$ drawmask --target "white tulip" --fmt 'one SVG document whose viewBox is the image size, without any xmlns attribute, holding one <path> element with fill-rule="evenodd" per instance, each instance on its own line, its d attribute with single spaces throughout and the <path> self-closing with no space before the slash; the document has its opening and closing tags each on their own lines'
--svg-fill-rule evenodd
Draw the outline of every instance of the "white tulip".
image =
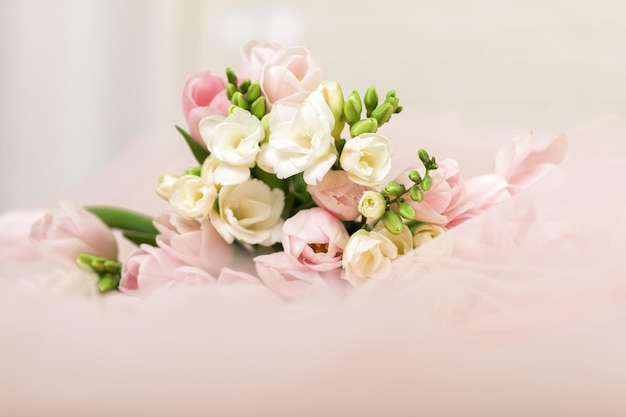
<svg viewBox="0 0 626 417">
<path fill-rule="evenodd" d="M 392 145 L 389 139 L 382 135 L 375 133 L 366 133 L 350 139 L 346 142 L 340 157 L 340 163 L 342 168 L 349 173 L 349 178 L 354 182 L 362 185 L 371 186 L 375 186 L 380 185 L 388 174 L 391 168 Z"/>
</svg>

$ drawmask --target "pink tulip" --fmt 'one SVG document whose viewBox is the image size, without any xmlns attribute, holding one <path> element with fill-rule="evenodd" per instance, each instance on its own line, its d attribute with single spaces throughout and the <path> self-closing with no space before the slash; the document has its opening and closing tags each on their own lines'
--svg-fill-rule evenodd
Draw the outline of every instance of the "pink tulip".
<svg viewBox="0 0 626 417">
<path fill-rule="evenodd" d="M 308 185 L 307 190 L 311 195 L 315 203 L 333 214 L 341 220 L 350 221 L 357 219 L 360 215 L 358 208 L 358 204 L 363 192 L 372 189 L 369 187 L 357 184 L 351 181 L 347 172 L 342 170 L 331 170 L 315 185 Z"/>
<path fill-rule="evenodd" d="M 452 159 L 449 158 L 438 161 L 439 168 L 431 172 L 432 184 L 430 189 L 424 193 L 424 199 L 419 203 L 407 198 L 406 201 L 412 205 L 415 209 L 417 214 L 415 219 L 423 222 L 444 225 L 450 221 L 449 214 L 455 214 L 458 210 L 465 191 L 465 187 L 461 179 L 460 171 L 458 163 Z M 396 181 L 403 184 L 408 187 L 413 184 L 408 178 L 409 169 L 396 177 Z"/>
<path fill-rule="evenodd" d="M 198 71 L 189 75 L 185 81 L 182 93 L 182 103 L 183 113 L 187 121 L 190 135 L 200 144 L 205 147 L 207 147 L 200 135 L 198 128 L 200 120 L 208 115 L 217 114 L 225 115 L 228 108 L 225 92 L 227 83 L 224 79 L 215 75 L 208 71 Z"/>
<path fill-rule="evenodd" d="M 267 255 L 258 256 L 254 258 L 258 276 L 264 284 L 268 288 L 284 299 L 297 301 L 315 297 L 322 298 L 331 298 L 340 296 L 348 290 L 349 285 L 346 280 L 342 279 L 340 269 L 322 272 L 314 270 L 300 263 L 290 255 L 284 252 L 277 252 Z"/>
<path fill-rule="evenodd" d="M 261 71 L 265 65 L 269 62 L 279 53 L 283 51 L 283 49 L 279 44 L 272 42 L 253 41 L 255 40 L 245 43 L 240 50 L 241 66 L 241 70 L 238 75 L 243 79 L 248 78 L 254 81 L 259 80 Z"/>
<path fill-rule="evenodd" d="M 261 72 L 260 81 L 261 87 L 268 104 L 283 100 L 295 103 L 300 103 L 307 97 L 309 93 L 315 90 L 322 81 L 320 68 L 311 54 L 305 47 L 290 47 L 280 52 L 269 62 L 264 66 Z"/>
<path fill-rule="evenodd" d="M 208 218 L 200 222 L 193 219 L 189 219 L 172 212 L 164 212 L 154 218 L 154 224 L 160 233 L 156 238 L 158 246 L 173 257 L 182 261 L 187 265 L 199 268 L 217 276 L 223 268 L 229 265 L 233 258 L 233 247 L 227 243 L 223 239 L 215 229 Z"/>
<path fill-rule="evenodd" d="M 316 271 L 327 271 L 341 267 L 343 249 L 349 237 L 348 233 L 340 220 L 324 209 L 318 207 L 301 211 L 285 221 L 283 226 L 282 243 L 285 252 L 294 258 L 300 264 Z"/>
<path fill-rule="evenodd" d="M 567 139 L 563 134 L 538 140 L 532 133 L 522 135 L 499 149 L 496 153 L 494 171 L 507 179 L 513 194 L 519 190 L 527 187 L 535 182 L 542 176 L 563 160 L 567 149 Z"/>
<path fill-rule="evenodd" d="M 157 290 L 179 285 L 203 285 L 215 282 L 215 278 L 210 274 L 202 269 L 187 265 L 182 261 L 172 256 L 162 249 L 148 245 L 142 245 L 139 249 L 132 253 L 124 263 L 119 288 L 123 292 L 138 295 L 148 295 Z"/>
<path fill-rule="evenodd" d="M 46 213 L 43 217 L 33 225 L 31 237 L 44 254 L 51 254 L 57 260 L 66 264 L 74 264 L 79 254 L 86 253 L 116 261 L 118 252 L 117 242 L 110 229 L 96 216 L 81 207 L 65 202 L 60 202 L 62 211 Z"/>
</svg>

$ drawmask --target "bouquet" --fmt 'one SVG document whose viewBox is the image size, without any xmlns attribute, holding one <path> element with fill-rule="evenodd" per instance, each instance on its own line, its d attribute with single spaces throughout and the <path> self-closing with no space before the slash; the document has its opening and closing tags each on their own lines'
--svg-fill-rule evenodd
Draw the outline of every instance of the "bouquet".
<svg viewBox="0 0 626 417">
<path fill-rule="evenodd" d="M 436 158 L 423 149 L 415 149 L 414 163 L 390 179 L 394 138 L 385 136 L 384 129 L 403 110 L 396 90 L 382 95 L 374 86 L 361 93 L 354 89 L 346 95 L 340 84 L 323 80 L 319 66 L 309 50 L 300 46 L 284 48 L 274 43 L 253 41 L 242 46 L 240 70 L 226 69 L 224 78 L 209 71 L 194 72 L 183 83 L 182 105 L 187 127 L 176 127 L 197 161 L 196 166 L 182 167 L 178 173 L 162 173 L 155 190 L 168 204 L 155 218 L 122 208 L 99 206 L 77 207 L 65 202 L 61 212 L 51 212 L 33 226 L 32 238 L 38 245 L 92 273 L 99 290 L 145 295 L 176 285 L 259 285 L 286 301 L 329 296 L 345 297 L 374 281 L 391 280 L 390 269 L 394 262 L 536 181 L 565 156 L 566 142 L 564 135 L 538 140 L 531 132 L 515 138 L 496 153 L 494 172 L 463 180 L 459 164 L 453 158 Z M 139 247 L 124 260 L 119 260 L 115 230 Z M 438 256 L 445 256 L 452 248 L 444 246 Z"/>
</svg>

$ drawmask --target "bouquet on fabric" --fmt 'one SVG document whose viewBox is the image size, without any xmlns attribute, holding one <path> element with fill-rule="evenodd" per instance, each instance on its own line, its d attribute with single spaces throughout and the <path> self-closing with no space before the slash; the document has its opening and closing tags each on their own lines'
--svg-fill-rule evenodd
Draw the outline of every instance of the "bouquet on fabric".
<svg viewBox="0 0 626 417">
<path fill-rule="evenodd" d="M 160 177 L 156 191 L 172 207 L 153 218 L 114 207 L 88 207 L 84 209 L 65 204 L 63 212 L 49 213 L 33 227 L 32 237 L 38 244 L 78 263 L 96 276 L 99 289 L 103 292 L 119 288 L 123 292 L 145 294 L 174 285 L 235 284 L 263 285 L 285 299 L 301 299 L 321 291 L 347 294 L 374 279 L 385 279 L 392 262 L 534 182 L 564 156 L 566 142 L 563 136 L 541 141 L 526 133 L 498 151 L 494 172 L 462 182 L 458 164 L 452 159 L 436 159 L 423 149 L 415 149 L 415 163 L 390 181 L 393 141 L 378 131 L 402 110 L 394 90 L 381 97 L 373 86 L 361 95 L 354 89 L 346 97 L 339 83 L 322 81 L 320 69 L 310 52 L 302 47 L 283 48 L 274 43 L 250 42 L 242 47 L 240 71 L 226 70 L 226 79 L 204 70 L 190 75 L 183 86 L 182 105 L 189 129 L 178 128 L 199 165 L 181 168 L 181 172 Z M 122 230 L 123 236 L 140 247 L 121 263 L 112 229 Z M 240 254 L 254 262 L 254 269 L 239 268 L 234 259 Z"/>
</svg>

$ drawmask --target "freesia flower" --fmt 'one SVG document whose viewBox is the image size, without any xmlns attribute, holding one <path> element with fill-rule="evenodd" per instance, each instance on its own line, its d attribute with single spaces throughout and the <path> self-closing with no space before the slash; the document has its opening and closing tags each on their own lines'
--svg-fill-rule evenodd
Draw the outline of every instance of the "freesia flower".
<svg viewBox="0 0 626 417">
<path fill-rule="evenodd" d="M 315 184 L 322 179 L 336 161 L 337 155 L 334 139 L 331 134 L 335 123 L 333 114 L 327 103 L 319 92 L 313 92 L 302 104 L 284 103 L 277 103 L 271 113 L 269 142 L 263 146 L 257 162 L 262 169 L 270 173 L 274 173 L 280 178 L 287 178 L 299 173 L 304 173 L 304 181 L 308 184 Z"/>
<path fill-rule="evenodd" d="M 297 103 L 302 102 L 311 92 L 315 90 L 322 80 L 321 77 L 321 71 L 316 61 L 308 49 L 300 46 L 295 46 L 283 50 L 273 56 L 271 60 L 264 65 L 261 71 L 260 82 L 263 93 L 270 105 L 281 100 Z"/>
<path fill-rule="evenodd" d="M 164 212 L 154 218 L 154 225 L 160 231 L 156 238 L 157 245 L 170 255 L 182 261 L 187 265 L 197 267 L 217 276 L 223 268 L 229 265 L 233 258 L 233 247 L 224 241 L 217 232 L 208 218 L 200 221 L 189 219 L 172 212 Z"/>
<path fill-rule="evenodd" d="M 346 171 L 340 170 L 330 170 L 326 174 L 316 185 L 307 185 L 307 190 L 316 204 L 321 207 L 332 213 L 341 220 L 350 221 L 357 219 L 361 215 L 358 209 L 358 203 L 364 192 L 370 188 L 353 182 L 349 179 L 349 175 Z"/>
<path fill-rule="evenodd" d="M 332 299 L 342 296 L 347 292 L 346 281 L 341 278 L 340 270 L 336 269 L 328 271 L 316 271 L 298 262 L 293 256 L 281 251 L 266 255 L 258 256 L 254 258 L 257 274 L 266 287 L 285 299 L 298 301 L 312 298 L 325 299 Z"/>
<path fill-rule="evenodd" d="M 282 244 L 285 252 L 290 255 L 301 264 L 317 271 L 325 271 L 340 268 L 343 250 L 349 236 L 342 222 L 330 213 L 322 208 L 317 207 L 300 211 L 284 222 L 282 234 Z"/>
<path fill-rule="evenodd" d="M 169 203 L 180 214 L 189 218 L 203 218 L 207 216 L 213 205 L 217 195 L 217 191 L 214 185 L 205 181 L 201 178 L 193 175 L 184 175 L 177 180 L 171 187 Z"/>
<path fill-rule="evenodd" d="M 349 178 L 356 183 L 367 186 L 375 186 L 380 185 L 388 174 L 391 168 L 392 145 L 389 139 L 382 135 L 375 133 L 366 133 L 350 139 L 348 139 L 341 153 L 340 160 L 341 167 L 349 173 Z"/>
<path fill-rule="evenodd" d="M 398 250 L 395 244 L 384 235 L 375 231 L 369 232 L 363 229 L 354 233 L 349 239 L 344 249 L 342 264 L 344 268 L 346 277 L 351 284 L 356 287 L 360 286 L 364 284 L 375 275 L 384 273 L 391 265 L 391 261 L 398 256 Z"/>
<path fill-rule="evenodd" d="M 242 183 L 250 177 L 250 169 L 256 165 L 256 157 L 260 149 L 259 144 L 265 137 L 265 131 L 259 120 L 249 112 L 237 107 L 231 114 L 226 117 L 218 115 L 205 117 L 200 123 L 200 132 L 211 154 L 219 163 L 213 172 L 213 179 L 217 184 L 229 185 Z"/>
<path fill-rule="evenodd" d="M 156 189 L 157 194 L 162 198 L 169 201 L 171 193 L 172 186 L 180 179 L 180 175 L 165 174 L 167 175 L 163 175 L 159 178 L 159 182 Z"/>
<path fill-rule="evenodd" d="M 386 228 L 382 222 L 379 222 L 374 228 L 375 232 L 379 233 L 391 241 L 396 247 L 398 251 L 398 255 L 403 255 L 407 253 L 414 248 L 414 239 L 409 228 L 403 223 L 402 228 L 399 234 L 393 234 Z"/>
<path fill-rule="evenodd" d="M 98 217 L 81 207 L 73 205 L 67 202 L 60 202 L 61 211 L 48 212 L 32 226 L 31 237 L 44 254 L 50 254 L 61 263 L 75 265 L 77 257 L 83 252 L 111 260 L 117 260 L 118 248 L 117 243 L 111 231 Z"/>
<path fill-rule="evenodd" d="M 187 121 L 190 135 L 200 144 L 205 145 L 201 137 L 199 130 L 199 123 L 205 117 L 212 114 L 220 114 L 225 115 L 230 104 L 225 95 L 226 83 L 224 79 L 213 74 L 209 71 L 198 71 L 189 75 L 185 81 L 182 92 L 182 101 L 183 113 Z"/>
<path fill-rule="evenodd" d="M 358 204 L 358 211 L 366 218 L 371 220 L 373 219 L 377 219 L 383 216 L 387 206 L 387 203 L 384 197 L 381 193 L 376 191 L 369 190 L 364 192 Z"/>
<path fill-rule="evenodd" d="M 241 67 L 240 76 L 243 78 L 248 78 L 254 81 L 259 79 L 262 69 L 267 63 L 271 62 L 273 58 L 283 51 L 282 46 L 274 42 L 260 41 L 252 40 L 243 45 L 240 50 Z"/>
<path fill-rule="evenodd" d="M 221 188 L 218 195 L 218 208 L 213 208 L 210 213 L 210 218 L 216 229 L 226 242 L 231 243 L 236 239 L 251 244 L 257 244 L 268 246 L 280 241 L 283 221 L 280 216 L 284 206 L 284 193 L 279 189 L 271 189 L 263 182 L 257 179 L 252 179 L 238 185 L 226 185 Z"/>
</svg>

